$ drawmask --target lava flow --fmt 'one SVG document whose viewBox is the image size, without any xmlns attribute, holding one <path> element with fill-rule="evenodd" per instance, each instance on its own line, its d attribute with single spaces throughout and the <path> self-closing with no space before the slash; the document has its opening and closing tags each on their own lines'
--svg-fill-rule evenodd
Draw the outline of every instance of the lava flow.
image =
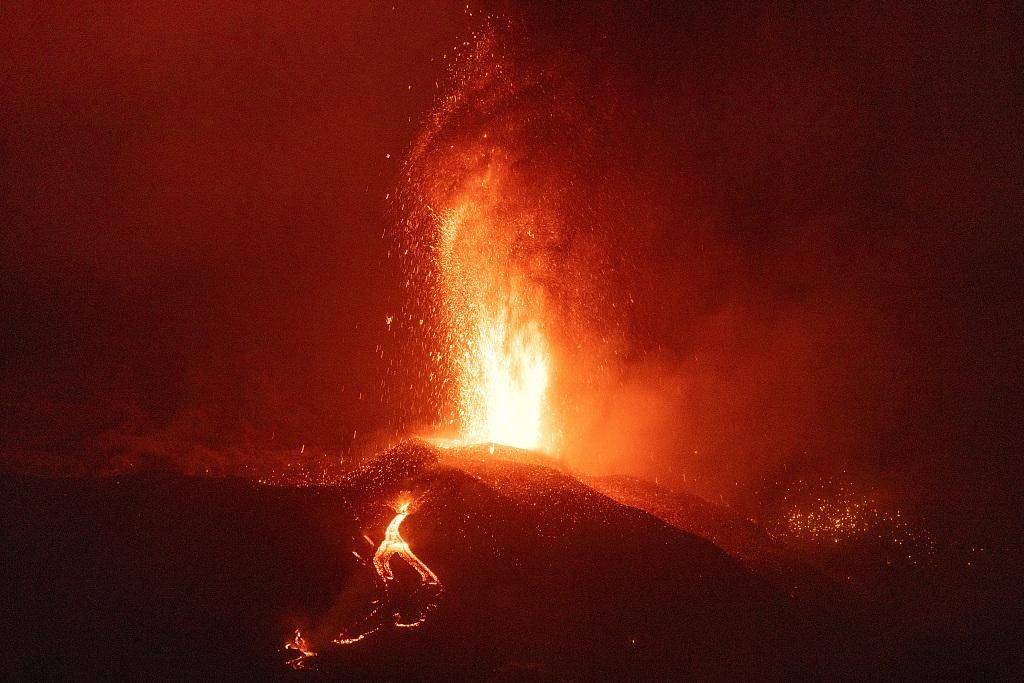
<svg viewBox="0 0 1024 683">
<path fill-rule="evenodd" d="M 390 625 L 400 628 L 413 628 L 422 624 L 431 610 L 435 607 L 442 588 L 439 578 L 425 563 L 416 556 L 400 533 L 400 526 L 410 513 L 410 502 L 403 502 L 396 508 L 396 513 L 386 529 L 384 538 L 376 550 L 372 561 L 375 572 L 383 588 L 383 596 L 374 600 L 369 614 L 353 632 L 340 634 L 332 641 L 337 644 L 346 645 L 358 642 L 380 629 Z M 411 590 L 400 593 L 397 589 L 399 584 L 392 570 L 391 561 L 396 556 L 404 560 L 419 575 L 419 585 Z"/>
<path fill-rule="evenodd" d="M 313 651 L 308 641 L 302 634 L 300 629 L 296 629 L 292 640 L 285 643 L 285 650 L 294 650 L 298 652 L 297 656 L 287 661 L 286 664 L 296 670 L 300 670 L 306 668 L 308 660 L 316 656 L 316 652 Z"/>
<path fill-rule="evenodd" d="M 442 588 L 440 579 L 412 550 L 400 531 L 400 526 L 410 513 L 410 503 L 406 501 L 399 504 L 372 559 L 376 577 L 383 588 L 383 594 L 372 601 L 370 611 L 351 631 L 341 633 L 332 640 L 335 645 L 350 645 L 359 642 L 388 625 L 404 629 L 419 627 L 435 607 Z M 306 668 L 309 659 L 317 656 L 308 639 L 297 628 L 294 637 L 284 644 L 285 649 L 298 651 L 299 655 L 285 662 L 294 669 Z M 400 595 L 397 587 L 399 583 L 395 576 L 390 563 L 397 557 L 405 561 L 419 576 L 419 586 Z"/>
<path fill-rule="evenodd" d="M 396 515 L 389 524 L 386 530 L 385 535 L 374 556 L 373 563 L 378 574 L 386 585 L 395 580 L 390 565 L 391 558 L 396 555 L 406 561 L 419 575 L 423 585 L 440 586 L 440 581 L 434 572 L 414 554 L 408 544 L 400 534 L 400 526 L 409 513 L 409 502 L 404 502 L 400 505 Z M 400 626 L 409 626 L 413 624 L 396 623 Z"/>
</svg>

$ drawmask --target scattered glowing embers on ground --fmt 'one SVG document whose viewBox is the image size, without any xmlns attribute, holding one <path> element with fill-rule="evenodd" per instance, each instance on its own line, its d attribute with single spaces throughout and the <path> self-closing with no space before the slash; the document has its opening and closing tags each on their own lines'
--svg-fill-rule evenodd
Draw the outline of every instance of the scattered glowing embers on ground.
<svg viewBox="0 0 1024 683">
<path fill-rule="evenodd" d="M 811 508 L 791 508 L 785 516 L 791 536 L 807 540 L 838 542 L 870 533 L 879 521 L 887 521 L 891 518 L 889 514 L 878 509 L 870 499 L 856 499 L 848 498 L 826 499 L 822 498 L 815 501 Z"/>
<path fill-rule="evenodd" d="M 889 565 L 920 565 L 935 553 L 935 540 L 930 533 L 905 519 L 902 511 L 849 483 L 841 483 L 831 480 L 814 482 L 799 480 L 789 487 L 784 498 L 784 513 L 772 531 L 791 545 L 817 548 L 827 553 L 830 546 L 837 552 L 848 553 L 854 548 L 873 546 Z"/>
<path fill-rule="evenodd" d="M 396 508 L 396 513 L 386 528 L 384 537 L 371 560 L 377 579 L 382 588 L 382 593 L 371 602 L 368 613 L 351 628 L 337 635 L 331 642 L 338 645 L 349 645 L 362 641 L 385 628 L 412 629 L 423 624 L 432 610 L 437 606 L 442 590 L 441 580 L 412 550 L 401 534 L 400 526 L 410 513 L 410 503 L 404 500 Z M 299 655 L 286 663 L 294 669 L 306 668 L 309 660 L 317 655 L 308 641 L 297 628 L 293 639 L 284 644 L 285 649 L 299 651 Z M 397 557 L 405 561 L 418 575 L 418 585 L 410 589 L 396 578 L 391 563 Z"/>
</svg>

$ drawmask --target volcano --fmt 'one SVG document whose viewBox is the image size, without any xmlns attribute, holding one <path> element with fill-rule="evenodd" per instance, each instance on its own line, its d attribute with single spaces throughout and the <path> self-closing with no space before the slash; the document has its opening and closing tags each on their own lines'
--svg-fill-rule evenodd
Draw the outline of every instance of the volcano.
<svg viewBox="0 0 1024 683">
<path fill-rule="evenodd" d="M 673 504 L 676 515 L 657 515 L 654 502 L 666 492 L 631 480 L 584 481 L 545 457 L 499 447 L 439 448 L 417 440 L 391 448 L 339 477 L 335 485 L 310 487 L 269 486 L 238 478 L 200 478 L 154 472 L 96 479 L 50 479 L 9 475 L 2 480 L 6 616 L 4 667 L 13 676 L 163 676 L 178 673 L 270 677 L 305 675 L 348 678 L 531 679 L 784 675 L 850 665 L 849 634 L 833 593 L 828 610 L 801 597 L 803 589 L 821 597 L 834 588 L 821 576 L 792 562 L 750 523 Z M 365 638 L 335 640 L 377 611 L 413 609 L 419 579 L 432 574 L 444 588 L 416 628 L 398 628 L 400 619 L 376 623 Z M 386 529 L 414 551 L 420 566 L 391 557 L 395 589 L 384 595 L 374 581 L 372 554 Z M 283 647 L 296 628 L 310 657 L 300 674 L 284 666 L 295 653 Z M 407 516 L 395 521 L 395 509 L 404 502 Z"/>
</svg>

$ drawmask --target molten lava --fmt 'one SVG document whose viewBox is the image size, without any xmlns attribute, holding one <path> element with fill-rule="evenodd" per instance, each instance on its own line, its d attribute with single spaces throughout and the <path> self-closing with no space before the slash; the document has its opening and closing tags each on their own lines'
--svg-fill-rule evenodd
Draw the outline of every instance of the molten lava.
<svg viewBox="0 0 1024 683">
<path fill-rule="evenodd" d="M 385 537 L 377 549 L 373 558 L 373 564 L 378 575 L 384 582 L 386 586 L 394 580 L 394 576 L 390 566 L 391 559 L 396 555 L 406 561 L 419 575 L 423 585 L 440 586 L 440 581 L 434 572 L 414 554 L 408 544 L 402 537 L 400 533 L 400 526 L 409 514 L 409 502 L 402 502 L 399 507 L 397 513 L 388 526 L 385 532 Z M 398 623 L 399 627 L 410 625 Z"/>
<path fill-rule="evenodd" d="M 550 426 L 545 424 L 552 359 L 543 323 L 544 313 L 542 293 L 512 256 L 529 250 L 535 235 L 520 215 L 512 221 L 502 208 L 504 172 L 500 163 L 491 161 L 479 177 L 473 176 L 453 206 L 440 215 L 438 241 L 440 280 L 449 327 L 458 395 L 458 420 L 463 443 L 494 443 L 532 450 L 552 450 Z"/>
<path fill-rule="evenodd" d="M 359 642 L 388 626 L 405 629 L 417 627 L 424 623 L 429 613 L 436 607 L 442 588 L 440 579 L 412 550 L 400 531 L 400 526 L 410 513 L 410 502 L 399 503 L 395 515 L 387 526 L 384 537 L 371 560 L 377 578 L 383 589 L 383 594 L 372 600 L 368 613 L 351 629 L 341 633 L 332 640 L 335 645 L 350 645 Z M 297 628 L 293 638 L 284 644 L 285 650 L 296 650 L 299 654 L 285 663 L 294 669 L 305 669 L 310 659 L 317 656 L 308 639 Z M 402 587 L 394 574 L 391 564 L 396 557 L 405 561 L 420 577 L 416 587 Z"/>
<path fill-rule="evenodd" d="M 299 654 L 295 657 L 287 661 L 286 664 L 296 670 L 304 669 L 307 665 L 309 659 L 316 657 L 316 652 L 313 651 L 308 641 L 302 634 L 300 629 L 296 629 L 292 640 L 288 642 L 284 646 L 286 650 L 296 650 Z"/>
<path fill-rule="evenodd" d="M 475 199 L 468 200 L 445 216 L 442 227 L 440 270 L 454 337 L 459 347 L 455 362 L 458 380 L 461 433 L 464 441 L 497 443 L 535 450 L 545 447 L 544 422 L 550 368 L 550 354 L 542 326 L 537 297 L 528 297 L 522 290 L 527 289 L 521 278 L 500 263 L 502 250 L 495 251 L 497 225 L 485 202 L 489 197 L 484 182 Z"/>
<path fill-rule="evenodd" d="M 394 516 L 386 529 L 384 538 L 375 552 L 372 563 L 377 576 L 384 590 L 383 596 L 374 600 L 370 612 L 352 631 L 341 633 L 332 641 L 336 644 L 349 645 L 363 640 L 372 634 L 389 625 L 399 628 L 413 628 L 422 624 L 431 610 L 435 607 L 442 588 L 439 578 L 425 563 L 416 556 L 400 533 L 400 526 L 410 513 L 410 502 L 402 502 L 398 507 Z M 395 556 L 403 560 L 419 575 L 419 585 L 412 589 L 401 590 L 392 570 L 391 563 Z"/>
</svg>

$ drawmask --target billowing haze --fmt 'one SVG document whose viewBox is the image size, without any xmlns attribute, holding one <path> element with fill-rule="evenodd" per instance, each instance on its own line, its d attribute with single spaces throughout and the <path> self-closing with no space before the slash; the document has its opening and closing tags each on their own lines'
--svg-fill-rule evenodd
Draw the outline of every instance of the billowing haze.
<svg viewBox="0 0 1024 683">
<path fill-rule="evenodd" d="M 1021 406 L 1017 268 L 1020 259 L 1019 122 L 1006 117 L 1020 102 L 1018 18 L 1003 10 L 680 10 L 674 2 L 554 12 L 544 4 L 384 3 L 353 2 L 321 8 L 37 8 L 31 3 L 5 7 L 2 43 L 3 321 L 3 451 L 11 456 L 113 461 L 133 450 L 184 457 L 198 448 L 227 459 L 260 449 L 320 448 L 347 454 L 443 419 L 452 389 L 427 357 L 437 325 L 422 273 L 411 272 L 406 240 L 449 178 L 462 178 L 486 132 L 512 190 L 493 210 L 538 230 L 539 240 L 517 253 L 531 286 L 555 321 L 552 391 L 562 427 L 561 457 L 582 471 L 634 473 L 743 507 L 799 478 L 843 475 L 943 524 L 1013 525 L 1017 419 Z M 964 503 L 939 515 L 939 502 L 952 497 Z M 484 59 L 475 40 L 491 39 Z"/>
</svg>

